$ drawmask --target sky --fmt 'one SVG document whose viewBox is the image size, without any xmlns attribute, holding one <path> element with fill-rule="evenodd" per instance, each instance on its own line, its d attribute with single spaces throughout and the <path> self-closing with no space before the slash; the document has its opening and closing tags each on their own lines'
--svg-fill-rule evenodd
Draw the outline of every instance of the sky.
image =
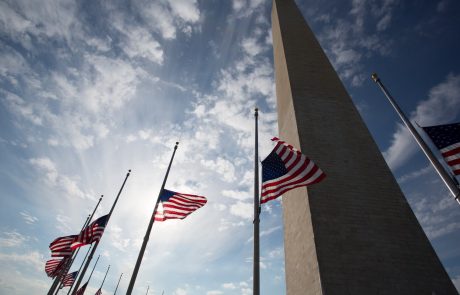
<svg viewBox="0 0 460 295">
<path fill-rule="evenodd" d="M 112 266 L 103 287 L 103 295 L 112 293 L 122 272 L 119 294 L 125 293 L 175 142 L 180 142 L 166 186 L 169 190 L 206 196 L 209 203 L 185 219 L 154 224 L 134 290 L 135 294 L 160 294 L 189 295 L 252 294 L 252 246 L 254 138 L 254 107 L 259 106 L 259 161 L 267 155 L 273 146 L 269 139 L 278 135 L 271 30 L 271 1 L 253 0 L 210 0 L 54 1 L 0 0 L 0 277 L 0 294 L 44 294 L 53 283 L 44 273 L 44 264 L 50 257 L 48 244 L 57 237 L 77 233 L 101 196 L 105 195 L 95 217 L 107 214 L 128 170 L 133 169 L 95 255 L 101 256 L 88 288 L 93 293 L 100 287 L 107 266 Z M 369 75 L 376 71 L 408 117 L 422 126 L 460 122 L 460 22 L 460 2 L 452 0 L 335 0 L 331 1 L 297 0 L 298 5 L 338 73 L 417 217 L 454 284 L 460 289 L 460 212 L 458 206 Z M 282 209 L 281 198 L 263 206 L 261 216 L 261 294 L 285 294 Z"/>
</svg>

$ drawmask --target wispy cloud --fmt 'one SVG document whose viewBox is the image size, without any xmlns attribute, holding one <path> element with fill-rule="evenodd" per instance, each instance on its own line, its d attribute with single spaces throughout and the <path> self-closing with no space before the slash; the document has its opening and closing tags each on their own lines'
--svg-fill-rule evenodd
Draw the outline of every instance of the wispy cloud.
<svg viewBox="0 0 460 295">
<path fill-rule="evenodd" d="M 0 238 L 0 246 L 5 247 L 16 247 L 21 246 L 30 239 L 30 238 L 21 234 L 16 231 L 13 231 L 9 232 L 3 232 L 1 237 Z"/>
<path fill-rule="evenodd" d="M 415 109 L 410 115 L 410 121 L 416 122 L 422 126 L 437 125 L 450 123 L 460 112 L 460 75 L 455 75 L 451 74 L 447 76 L 446 80 L 435 86 L 429 91 L 428 98 L 420 102 Z M 414 155 L 417 150 L 417 146 L 415 141 L 405 126 L 399 123 L 397 129 L 393 136 L 391 144 L 383 154 L 388 164 L 392 169 L 396 169 L 400 167 L 410 159 Z"/>
<path fill-rule="evenodd" d="M 316 22 L 324 24 L 318 37 L 329 58 L 343 80 L 349 81 L 354 86 L 361 86 L 365 78 L 363 74 L 363 66 L 365 61 L 373 56 L 387 55 L 391 49 L 391 39 L 387 36 L 382 36 L 382 33 L 390 27 L 392 18 L 393 12 L 398 2 L 397 0 L 388 0 L 381 2 L 372 2 L 360 0 L 353 0 L 351 4 L 351 8 L 347 16 L 336 16 L 334 11 L 325 12 L 311 11 L 311 18 Z M 386 37 L 385 42 L 382 39 Z"/>
<path fill-rule="evenodd" d="M 27 224 L 35 224 L 39 219 L 36 217 L 32 215 L 27 211 L 26 211 L 19 212 L 20 215 L 24 220 Z"/>
<path fill-rule="evenodd" d="M 36 251 L 33 251 L 28 253 L 22 254 L 14 253 L 8 254 L 0 253 L 0 261 L 2 261 L 2 263 L 15 263 L 24 264 L 30 266 L 31 266 L 37 271 L 43 271 L 44 259 L 44 258 L 40 253 Z"/>
<path fill-rule="evenodd" d="M 84 199 L 93 199 L 93 195 L 89 193 L 82 191 L 77 184 L 77 180 L 73 179 L 68 176 L 59 173 L 54 162 L 46 157 L 41 158 L 34 158 L 30 159 L 30 163 L 41 172 L 43 172 L 46 176 L 44 179 L 49 186 L 54 187 L 59 189 L 63 191 L 64 196 L 72 198 L 73 197 Z"/>
</svg>

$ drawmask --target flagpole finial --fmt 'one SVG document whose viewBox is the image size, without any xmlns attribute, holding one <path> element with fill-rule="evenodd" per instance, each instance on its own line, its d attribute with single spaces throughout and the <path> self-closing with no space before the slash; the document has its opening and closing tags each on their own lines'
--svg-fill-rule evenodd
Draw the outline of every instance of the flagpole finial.
<svg viewBox="0 0 460 295">
<path fill-rule="evenodd" d="M 373 80 L 373 81 L 377 83 L 380 79 L 379 78 L 377 74 L 378 73 L 373 73 L 371 76 L 371 77 Z"/>
<path fill-rule="evenodd" d="M 101 201 L 104 195 L 101 195 L 100 199 Z"/>
<path fill-rule="evenodd" d="M 179 142 L 176 142 L 175 145 L 174 149 L 175 148 L 176 150 L 179 144 Z"/>
</svg>

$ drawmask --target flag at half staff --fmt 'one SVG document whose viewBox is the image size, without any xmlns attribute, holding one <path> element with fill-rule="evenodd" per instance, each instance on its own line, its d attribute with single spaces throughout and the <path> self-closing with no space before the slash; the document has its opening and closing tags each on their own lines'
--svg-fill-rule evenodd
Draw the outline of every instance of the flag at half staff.
<svg viewBox="0 0 460 295">
<path fill-rule="evenodd" d="M 76 279 L 78 272 L 79 271 L 75 271 L 75 272 L 70 273 L 65 276 L 62 280 L 63 287 L 68 287 L 73 285 Z"/>
<path fill-rule="evenodd" d="M 262 162 L 262 184 L 261 203 L 265 203 L 278 197 L 290 190 L 298 187 L 305 186 L 320 182 L 325 176 L 321 169 L 312 161 L 292 146 L 275 137 L 271 140 L 276 142 L 276 146 L 272 151 Z"/>
<path fill-rule="evenodd" d="M 104 231 L 106 225 L 109 218 L 108 214 L 99 218 L 84 228 L 78 237 L 71 245 L 71 249 L 73 250 L 77 248 L 94 242 L 99 241 Z"/>
<path fill-rule="evenodd" d="M 164 189 L 163 190 L 159 198 L 159 203 L 156 211 L 154 217 L 155 221 L 164 221 L 168 219 L 183 219 L 196 210 L 202 207 L 206 204 L 207 200 L 205 197 L 195 195 L 178 193 Z"/>
<path fill-rule="evenodd" d="M 45 272 L 46 272 L 48 276 L 53 278 L 57 276 L 58 274 L 63 268 L 67 261 L 67 259 L 50 259 L 52 260 L 48 260 L 45 265 Z"/>
<path fill-rule="evenodd" d="M 78 236 L 79 235 L 69 235 L 71 236 L 67 236 L 56 238 L 49 246 L 49 247 L 51 251 L 51 256 L 54 257 L 67 257 L 72 255 L 72 253 L 71 244 L 75 241 Z"/>
<path fill-rule="evenodd" d="M 423 127 L 424 130 L 429 136 L 435 145 L 440 151 L 444 159 L 451 168 L 455 175 L 460 175 L 460 123 L 456 123 L 452 124 L 442 125 Z"/>
<path fill-rule="evenodd" d="M 88 284 L 88 282 L 86 282 L 76 293 L 76 295 L 82 295 L 84 294 Z"/>
</svg>

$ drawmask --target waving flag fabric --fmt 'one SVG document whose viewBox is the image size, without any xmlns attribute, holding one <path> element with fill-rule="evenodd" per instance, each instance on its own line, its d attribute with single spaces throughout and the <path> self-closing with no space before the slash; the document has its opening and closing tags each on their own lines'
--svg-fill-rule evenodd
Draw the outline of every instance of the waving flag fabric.
<svg viewBox="0 0 460 295">
<path fill-rule="evenodd" d="M 109 215 L 104 215 L 93 222 L 86 227 L 82 231 L 78 237 L 71 245 L 71 249 L 73 250 L 77 248 L 94 242 L 99 241 L 103 233 L 109 217 Z"/>
<path fill-rule="evenodd" d="M 196 210 L 202 207 L 206 204 L 207 200 L 205 197 L 195 195 L 178 193 L 164 189 L 160 196 L 160 202 L 154 216 L 155 221 L 164 221 L 168 219 L 183 219 Z"/>
<path fill-rule="evenodd" d="M 86 282 L 76 293 L 76 295 L 82 295 L 84 294 L 88 284 L 88 282 Z"/>
<path fill-rule="evenodd" d="M 68 274 L 62 279 L 63 287 L 68 287 L 73 285 L 76 279 L 78 272 L 79 271 L 76 271 Z"/>
<path fill-rule="evenodd" d="M 79 235 L 72 235 L 68 236 L 60 237 L 54 240 L 49 246 L 49 247 L 51 251 L 51 256 L 54 257 L 67 257 L 72 255 L 72 253 L 71 244 L 75 241 L 78 236 Z"/>
<path fill-rule="evenodd" d="M 423 127 L 424 130 L 429 136 L 435 145 L 440 151 L 445 160 L 452 170 L 455 175 L 460 175 L 460 123 L 454 123 L 456 124 L 439 125 L 435 126 Z"/>
<path fill-rule="evenodd" d="M 48 260 L 45 265 L 45 272 L 46 272 L 48 276 L 53 278 L 57 276 L 58 274 L 63 268 L 67 260 L 68 259 L 50 259 L 52 260 Z"/>
<path fill-rule="evenodd" d="M 262 161 L 262 184 L 261 203 L 265 203 L 278 197 L 284 193 L 292 189 L 303 186 L 307 186 L 321 181 L 326 176 L 319 167 L 299 151 L 293 147 L 275 137 L 271 140 L 276 142 L 276 145 L 272 152 Z"/>
</svg>

